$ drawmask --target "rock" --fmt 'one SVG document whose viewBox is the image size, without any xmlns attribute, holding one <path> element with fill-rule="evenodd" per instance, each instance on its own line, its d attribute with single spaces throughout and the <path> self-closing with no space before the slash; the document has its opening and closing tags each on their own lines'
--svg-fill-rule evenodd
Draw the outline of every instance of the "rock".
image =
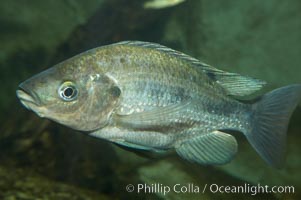
<svg viewBox="0 0 301 200">
<path fill-rule="evenodd" d="M 89 200 L 104 199 L 110 199 L 108 196 L 91 191 L 62 183 L 56 181 L 50 180 L 31 171 L 27 169 L 17 169 L 9 167 L 0 166 L 0 195 L 1 199 L 5 200 L 16 199 L 24 200 L 39 199 L 50 199 L 67 200 L 72 199 L 76 200 L 85 199 Z"/>
<path fill-rule="evenodd" d="M 56 0 L 44 2 L 36 0 L 28 2 L 20 2 L 16 0 L 12 0 L 2 4 L 0 10 L 1 16 L 0 14 L 1 26 L 0 35 L 2 39 L 1 46 L 0 60 L 5 60 L 10 55 L 20 49 L 27 51 L 37 48 L 43 48 L 48 50 L 46 51 L 54 51 L 57 46 L 68 38 L 70 33 L 78 26 L 84 24 L 87 20 L 103 2 L 103 0 L 74 1 L 68 0 L 64 1 Z"/>
<path fill-rule="evenodd" d="M 232 0 L 228 1 L 217 1 L 203 0 L 201 1 L 189 1 L 176 8 L 166 27 L 163 42 L 173 44 L 180 44 L 178 49 L 183 51 L 188 54 L 196 57 L 218 68 L 228 71 L 240 73 L 265 80 L 273 87 L 301 82 L 300 69 L 300 58 L 301 46 L 296 44 L 301 44 L 300 30 L 301 32 L 301 24 L 300 2 L 296 0 L 288 2 L 285 1 L 281 2 L 273 0 L 263 2 L 259 0 L 249 1 L 245 0 L 239 1 Z"/>
</svg>

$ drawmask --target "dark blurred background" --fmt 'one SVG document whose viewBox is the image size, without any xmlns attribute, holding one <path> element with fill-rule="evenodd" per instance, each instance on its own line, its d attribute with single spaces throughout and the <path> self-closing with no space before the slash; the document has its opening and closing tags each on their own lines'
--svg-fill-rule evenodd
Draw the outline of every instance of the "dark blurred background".
<svg viewBox="0 0 301 200">
<path fill-rule="evenodd" d="M 239 152 L 234 161 L 228 165 L 217 167 L 205 167 L 189 163 L 174 156 L 163 158 L 145 158 L 119 148 L 107 142 L 90 137 L 47 120 L 39 118 L 33 113 L 23 108 L 16 98 L 15 92 L 19 83 L 38 72 L 79 53 L 92 48 L 125 40 L 139 40 L 159 43 L 183 52 L 221 69 L 262 79 L 269 83 L 262 93 L 274 88 L 294 83 L 301 83 L 301 2 L 297 0 L 286 1 L 268 0 L 240 0 L 215 1 L 205 0 L 189 0 L 171 7 L 156 9 L 149 9 L 142 7 L 146 1 L 138 0 L 57 0 L 48 1 L 29 0 L 0 0 L 0 78 L 1 82 L 0 105 L 0 199 L 139 199 L 226 199 L 230 198 L 249 199 L 263 198 L 268 199 L 301 199 L 301 177 L 300 141 L 301 123 L 301 107 L 297 108 L 291 120 L 288 132 L 287 159 L 285 168 L 281 170 L 272 169 L 264 163 L 241 135 L 235 135 L 239 142 Z M 130 183 L 136 185 L 140 183 L 152 184 L 157 183 L 168 185 L 193 183 L 200 186 L 212 183 L 223 185 L 266 184 L 270 186 L 279 185 L 295 186 L 295 193 L 259 194 L 255 195 L 245 194 L 226 194 L 205 192 L 205 194 L 180 194 L 171 193 L 165 196 L 159 193 L 147 194 L 128 193 L 124 188 Z"/>
</svg>

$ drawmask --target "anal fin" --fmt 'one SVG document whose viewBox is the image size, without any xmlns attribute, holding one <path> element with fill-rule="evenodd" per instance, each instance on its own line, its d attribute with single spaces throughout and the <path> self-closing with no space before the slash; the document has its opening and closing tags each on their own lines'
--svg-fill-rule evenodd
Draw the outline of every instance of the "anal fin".
<svg viewBox="0 0 301 200">
<path fill-rule="evenodd" d="M 223 164 L 227 163 L 232 160 L 237 151 L 237 144 L 236 140 L 232 135 L 218 131 L 214 131 L 214 132 L 206 134 L 201 134 L 182 143 L 177 147 L 176 146 L 176 151 L 178 155 L 187 160 L 191 162 L 195 162 L 199 164 L 208 165 L 216 165 Z"/>
</svg>

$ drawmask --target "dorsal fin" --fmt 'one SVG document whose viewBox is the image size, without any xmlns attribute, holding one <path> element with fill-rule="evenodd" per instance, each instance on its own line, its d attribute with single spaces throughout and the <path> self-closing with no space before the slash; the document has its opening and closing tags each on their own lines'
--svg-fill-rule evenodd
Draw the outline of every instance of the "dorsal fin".
<svg viewBox="0 0 301 200">
<path fill-rule="evenodd" d="M 174 56 L 198 68 L 204 73 L 213 81 L 214 81 L 223 87 L 227 93 L 227 94 L 237 96 L 243 96 L 251 94 L 257 91 L 263 87 L 267 82 L 257 79 L 246 76 L 244 76 L 234 73 L 226 72 L 215 68 L 192 57 L 178 51 L 169 48 L 159 44 L 147 42 L 139 41 L 122 41 L 113 45 L 121 45 L 140 46 L 146 48 L 154 49 L 172 56 Z"/>
</svg>

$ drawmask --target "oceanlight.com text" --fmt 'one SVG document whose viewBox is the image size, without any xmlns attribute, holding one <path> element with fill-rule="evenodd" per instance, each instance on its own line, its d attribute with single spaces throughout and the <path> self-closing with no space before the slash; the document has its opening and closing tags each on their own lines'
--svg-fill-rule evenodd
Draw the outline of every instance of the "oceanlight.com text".
<svg viewBox="0 0 301 200">
<path fill-rule="evenodd" d="M 149 194 L 153 193 L 165 195 L 172 192 L 175 193 L 179 193 L 183 194 L 187 193 L 204 194 L 205 192 L 227 194 L 227 193 L 246 194 L 254 195 L 258 194 L 271 193 L 283 193 L 294 194 L 295 190 L 294 186 L 272 186 L 259 184 L 253 185 L 246 183 L 243 185 L 227 185 L 209 184 L 205 184 L 201 186 L 193 183 L 166 185 L 160 183 L 148 184 L 144 183 L 140 183 L 135 185 L 133 184 L 128 184 L 126 187 L 126 191 L 129 192 L 142 193 Z"/>
</svg>

